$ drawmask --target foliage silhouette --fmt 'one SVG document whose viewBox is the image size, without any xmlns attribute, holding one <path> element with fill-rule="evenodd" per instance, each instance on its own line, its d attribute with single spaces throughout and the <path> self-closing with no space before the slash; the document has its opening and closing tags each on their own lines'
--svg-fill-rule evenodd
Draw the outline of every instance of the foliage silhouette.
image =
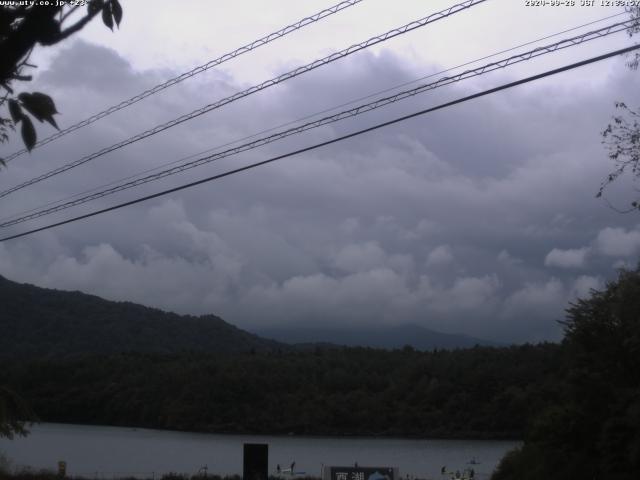
<svg viewBox="0 0 640 480">
<path fill-rule="evenodd" d="M 636 110 L 629 108 L 623 101 L 614 103 L 618 113 L 614 115 L 611 122 L 602 133 L 602 142 L 609 150 L 608 156 L 614 163 L 614 170 L 610 172 L 602 183 L 596 195 L 597 199 L 602 197 L 607 187 L 626 173 L 630 173 L 636 182 L 640 177 L 640 113 Z M 630 37 L 640 31 L 640 6 L 630 6 L 625 8 L 632 18 L 638 22 L 635 26 L 627 30 Z M 625 210 L 615 209 L 623 213 L 628 213 L 640 209 L 640 199 L 635 199 L 630 202 L 630 208 Z M 627 63 L 628 67 L 636 71 L 640 65 L 640 54 L 636 52 L 632 60 Z"/>
<path fill-rule="evenodd" d="M 16 435 L 26 435 L 27 431 L 25 424 L 25 420 L 34 420 L 35 417 L 32 411 L 23 399 L 10 389 L 0 385 L 0 438 L 12 438 Z"/>
<path fill-rule="evenodd" d="M 622 270 L 617 280 L 608 284 L 603 291 L 592 291 L 590 298 L 579 300 L 568 308 L 563 347 L 567 361 L 567 370 L 559 401 L 551 405 L 532 422 L 523 448 L 506 456 L 493 480 L 508 480 L 587 478 L 626 480 L 634 479 L 640 470 L 640 266 L 634 270 Z"/>
<path fill-rule="evenodd" d="M 40 122 L 46 121 L 57 129 L 57 124 L 53 116 L 58 113 L 53 99 L 45 93 L 38 92 L 14 94 L 14 82 L 29 82 L 33 77 L 22 72 L 26 69 L 35 67 L 29 63 L 30 54 L 37 45 L 46 46 L 55 45 L 79 31 L 99 13 L 102 14 L 103 23 L 113 31 L 114 22 L 119 27 L 123 14 L 119 0 L 88 0 L 86 13 L 69 25 L 69 20 L 78 12 L 79 6 L 63 5 L 36 5 L 29 2 L 17 2 L 0 6 L 0 85 L 5 93 L 0 99 L 0 108 L 6 103 L 9 117 L 0 114 L 0 143 L 9 141 L 9 132 L 15 130 L 16 125 L 21 124 L 21 137 L 28 150 L 33 149 L 37 141 L 37 135 L 31 116 Z M 5 164 L 1 157 L 0 163 Z"/>
<path fill-rule="evenodd" d="M 46 360 L 5 359 L 0 379 L 20 392 L 44 421 L 146 427 L 192 431 L 240 433 L 351 435 L 377 435 L 460 438 L 521 438 L 529 420 L 549 405 L 556 393 L 560 348 L 553 344 L 499 348 L 480 347 L 464 350 L 423 352 L 406 349 L 389 351 L 366 348 L 335 348 L 319 347 L 313 350 L 235 353 L 230 355 L 189 352 L 170 354 L 138 353 L 50 358 Z"/>
</svg>

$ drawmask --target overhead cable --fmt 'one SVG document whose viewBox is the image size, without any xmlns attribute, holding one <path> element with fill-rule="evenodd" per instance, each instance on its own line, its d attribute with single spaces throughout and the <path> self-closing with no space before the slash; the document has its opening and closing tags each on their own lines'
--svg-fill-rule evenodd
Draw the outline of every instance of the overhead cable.
<svg viewBox="0 0 640 480">
<path fill-rule="evenodd" d="M 260 147 L 287 137 L 365 113 L 440 87 L 478 76 L 560 50 L 622 31 L 636 25 L 634 19 L 606 26 L 600 29 L 569 38 L 475 68 L 467 70 L 456 75 L 441 78 L 434 82 L 418 86 L 412 89 L 407 90 L 310 122 L 219 152 L 179 165 L 102 190 L 78 197 L 73 200 L 47 208 L 43 208 L 32 213 L 0 223 L 0 228 L 8 227 L 60 211 L 157 180 L 218 160 Z"/>
<path fill-rule="evenodd" d="M 179 186 L 102 209 L 20 233 L 0 238 L 1 242 L 23 237 L 35 233 L 95 216 L 183 190 L 252 169 L 283 159 L 307 152 L 395 124 L 400 122 L 459 104 L 481 97 L 560 73 L 640 49 L 640 44 L 620 49 L 581 61 L 505 84 L 429 108 L 403 116 L 363 129 L 281 155 L 264 160 Z"/>
<path fill-rule="evenodd" d="M 472 60 L 423 76 L 419 78 L 377 91 L 334 106 L 260 131 L 207 149 L 178 159 L 155 166 L 92 188 L 49 202 L 39 206 L 17 212 L 0 218 L 0 223 L 53 205 L 60 204 L 72 199 L 87 195 L 100 190 L 162 169 L 172 165 L 176 165 L 205 154 L 266 134 L 291 125 L 295 125 L 299 123 L 356 103 L 365 100 L 381 95 L 460 68 L 527 46 L 535 44 L 548 39 L 614 18 L 628 14 L 624 12 L 620 12 L 539 38 Z"/>
<path fill-rule="evenodd" d="M 249 52 L 329 16 L 359 3 L 364 0 L 346 0 L 339 3 L 285 27 L 239 48 L 207 62 L 151 88 L 89 117 L 37 142 L 34 149 L 56 140 L 68 134 L 140 101 L 163 90 L 239 56 Z M 24 148 L 11 154 L 4 159 L 6 164 L 29 150 Z"/>
<path fill-rule="evenodd" d="M 45 173 L 1 192 L 0 199 L 14 192 L 79 166 L 113 151 L 156 134 L 252 94 L 270 87 L 350 55 L 356 52 L 427 25 L 486 1 L 487 0 L 465 0 L 465 1 L 433 14 L 359 43 L 293 70 L 203 107 L 163 124 L 157 126 L 127 139 Z"/>
</svg>

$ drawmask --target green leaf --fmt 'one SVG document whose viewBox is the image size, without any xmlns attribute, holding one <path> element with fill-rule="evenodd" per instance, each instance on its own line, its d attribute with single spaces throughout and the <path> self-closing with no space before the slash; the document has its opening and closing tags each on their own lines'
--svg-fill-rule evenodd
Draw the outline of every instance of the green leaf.
<svg viewBox="0 0 640 480">
<path fill-rule="evenodd" d="M 111 7 L 113 15 L 113 17 L 115 21 L 117 26 L 119 27 L 121 20 L 122 20 L 123 12 L 122 8 L 118 0 L 111 0 Z"/>
<path fill-rule="evenodd" d="M 12 119 L 15 125 L 24 117 L 22 110 L 19 103 L 14 99 L 9 99 L 8 102 L 8 108 Z"/>
<path fill-rule="evenodd" d="M 53 115 L 58 113 L 53 100 L 48 95 L 38 92 L 31 93 L 21 93 L 18 97 L 25 109 L 41 122 L 46 121 L 56 128 L 58 127 L 53 117 Z"/>
<path fill-rule="evenodd" d="M 55 104 L 52 98 L 49 96 L 40 92 L 32 92 L 32 98 L 40 104 L 41 104 L 46 111 L 51 114 L 55 114 L 59 113 L 56 108 Z"/>
<path fill-rule="evenodd" d="M 36 136 L 36 132 L 32 122 L 30 118 L 25 115 L 22 120 L 22 126 L 21 133 L 23 141 L 28 150 L 31 151 L 35 145 L 37 137 Z"/>
<path fill-rule="evenodd" d="M 113 20 L 112 15 L 111 4 L 112 3 L 109 2 L 105 3 L 102 9 L 102 19 L 104 24 L 113 31 Z"/>
<path fill-rule="evenodd" d="M 87 6 L 88 14 L 91 15 L 95 14 L 102 9 L 103 5 L 103 0 L 90 0 Z"/>
</svg>

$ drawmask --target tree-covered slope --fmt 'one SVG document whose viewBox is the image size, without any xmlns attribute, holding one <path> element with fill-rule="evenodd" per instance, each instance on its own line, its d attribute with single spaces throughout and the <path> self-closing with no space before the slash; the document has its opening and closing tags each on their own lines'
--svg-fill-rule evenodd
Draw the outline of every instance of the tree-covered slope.
<svg viewBox="0 0 640 480">
<path fill-rule="evenodd" d="M 438 437 L 521 437 L 531 418 L 555 399 L 563 363 L 560 348 L 553 344 L 512 347 L 477 347 L 465 350 L 419 352 L 409 347 L 394 351 L 309 345 L 303 349 L 288 348 L 238 329 L 213 316 L 182 316 L 129 303 L 113 302 L 76 292 L 63 292 L 14 283 L 0 277 L 0 384 L 18 393 L 43 421 L 137 426 L 213 432 L 230 432 L 379 435 Z"/>
<path fill-rule="evenodd" d="M 0 276 L 0 357 L 36 357 L 70 355 L 89 353 L 145 352 L 172 353 L 186 350 L 216 353 L 229 353 L 255 350 L 264 351 L 283 347 L 276 342 L 264 339 L 232 326 L 214 315 L 196 317 L 175 314 L 127 302 L 114 302 L 78 292 L 58 291 L 10 281 Z"/>
<path fill-rule="evenodd" d="M 565 360 L 563 382 L 559 385 L 557 398 L 531 422 L 522 448 L 505 457 L 493 480 L 576 479 L 634 480 L 639 478 L 640 466 L 640 267 L 632 271 L 623 270 L 616 281 L 609 283 L 603 291 L 593 292 L 589 298 L 580 299 L 568 309 L 565 324 L 565 337 L 561 346 Z"/>
<path fill-rule="evenodd" d="M 529 420 L 553 401 L 558 388 L 558 365 L 562 364 L 558 344 L 501 348 L 481 347 L 465 350 L 421 352 L 408 348 L 392 351 L 363 348 L 325 349 L 230 355 L 187 353 L 169 355 L 149 354 L 125 354 L 41 360 L 6 360 L 0 370 L 0 382 L 19 392 L 42 421 L 147 427 L 212 432 L 282 434 L 376 435 L 475 438 L 521 438 Z"/>
</svg>

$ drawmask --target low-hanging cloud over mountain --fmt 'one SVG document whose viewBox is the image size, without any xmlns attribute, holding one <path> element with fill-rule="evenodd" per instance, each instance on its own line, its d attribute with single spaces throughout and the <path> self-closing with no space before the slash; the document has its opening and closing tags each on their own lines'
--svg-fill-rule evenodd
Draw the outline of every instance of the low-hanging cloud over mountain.
<svg viewBox="0 0 640 480">
<path fill-rule="evenodd" d="M 602 285 L 622 262 L 634 266 L 640 246 L 639 217 L 616 214 L 593 196 L 610 167 L 599 139 L 617 98 L 637 98 L 634 75 L 619 60 L 612 69 L 606 87 L 585 83 L 568 87 L 549 81 L 478 100 L 178 194 L 15 241 L 0 244 L 0 273 L 11 279 L 59 289 L 76 289 L 118 300 L 130 300 L 183 313 L 214 313 L 241 327 L 296 324 L 366 325 L 414 323 L 446 332 L 457 332 L 500 341 L 534 341 L 560 338 L 558 323 L 568 302 Z M 265 129 L 389 86 L 412 80 L 436 65 L 406 65 L 390 51 L 365 53 L 198 119 L 3 199 L 2 215 L 8 215 Z M 81 132 L 16 160 L 0 174 L 2 186 L 11 185 L 243 88 L 242 81 L 227 73 L 213 72 L 104 120 Z M 86 116 L 85 102 L 90 98 L 99 109 L 166 78 L 167 71 L 137 71 L 115 52 L 82 41 L 65 49 L 37 79 L 37 87 L 54 95 L 66 125 Z M 441 101 L 472 92 L 473 85 L 461 84 L 393 108 L 322 129 L 203 168 L 109 198 L 76 212 L 82 212 L 215 173 L 234 165 L 260 160 Z M 104 76 L 89 68 L 70 68 L 87 60 L 107 67 Z M 491 77 L 497 82 L 513 78 L 506 72 Z"/>
</svg>

